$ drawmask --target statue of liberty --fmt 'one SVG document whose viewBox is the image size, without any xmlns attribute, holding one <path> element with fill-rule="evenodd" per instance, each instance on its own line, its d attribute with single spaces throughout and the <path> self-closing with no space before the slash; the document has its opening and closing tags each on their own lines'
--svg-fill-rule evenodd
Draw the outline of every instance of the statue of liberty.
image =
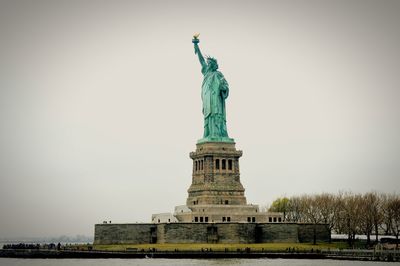
<svg viewBox="0 0 400 266">
<path fill-rule="evenodd" d="M 197 54 L 202 68 L 201 71 L 204 77 L 203 79 L 201 95 L 203 105 L 204 125 L 204 131 L 203 138 L 197 142 L 199 143 L 212 141 L 219 142 L 233 142 L 233 139 L 229 138 L 227 132 L 226 121 L 225 100 L 229 94 L 229 86 L 222 73 L 218 71 L 218 64 L 216 59 L 212 57 L 206 57 L 206 61 L 201 52 L 198 45 L 199 41 L 197 33 L 192 41 L 194 45 L 195 54 Z"/>
</svg>

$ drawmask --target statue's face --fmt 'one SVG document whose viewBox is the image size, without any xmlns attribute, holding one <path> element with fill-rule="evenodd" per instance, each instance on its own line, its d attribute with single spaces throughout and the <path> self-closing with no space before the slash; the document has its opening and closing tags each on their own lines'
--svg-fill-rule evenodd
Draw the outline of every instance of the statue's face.
<svg viewBox="0 0 400 266">
<path fill-rule="evenodd" d="M 216 71 L 218 69 L 218 65 L 216 61 L 211 59 L 209 59 L 208 58 L 207 63 L 209 70 L 214 71 Z"/>
</svg>

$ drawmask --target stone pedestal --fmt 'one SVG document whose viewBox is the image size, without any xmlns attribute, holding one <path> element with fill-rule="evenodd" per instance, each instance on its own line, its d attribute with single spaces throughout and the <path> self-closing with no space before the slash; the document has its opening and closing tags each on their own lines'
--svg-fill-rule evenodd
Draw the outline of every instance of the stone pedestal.
<svg viewBox="0 0 400 266">
<path fill-rule="evenodd" d="M 192 183 L 188 191 L 189 195 L 187 202 L 187 207 L 193 207 L 197 205 L 246 205 L 246 199 L 244 195 L 244 189 L 240 181 L 239 159 L 242 155 L 242 151 L 236 150 L 234 141 L 230 143 L 222 142 L 208 142 L 198 144 L 195 152 L 190 153 L 190 156 L 193 161 Z"/>
<path fill-rule="evenodd" d="M 260 213 L 258 205 L 251 205 L 247 204 L 243 186 L 240 181 L 239 159 L 242 155 L 242 151 L 236 149 L 235 144 L 232 140 L 231 142 L 208 142 L 198 143 L 195 152 L 190 153 L 190 156 L 193 161 L 192 183 L 188 191 L 188 196 L 186 206 L 179 206 L 175 208 L 175 216 L 179 222 L 203 222 L 207 223 L 224 222 L 267 222 L 267 217 L 266 213 Z"/>
<path fill-rule="evenodd" d="M 245 190 L 240 180 L 239 158 L 242 156 L 242 151 L 236 149 L 234 139 L 229 139 L 232 141 L 217 141 L 197 142 L 195 151 L 190 153 L 190 157 L 193 161 L 192 183 L 188 190 L 188 197 L 185 205 L 176 206 L 173 214 L 154 214 L 152 217 L 152 223 L 174 222 L 183 223 L 270 223 L 282 222 L 282 214 L 278 213 L 260 212 L 259 205 L 247 204 L 246 198 L 244 194 Z"/>
</svg>

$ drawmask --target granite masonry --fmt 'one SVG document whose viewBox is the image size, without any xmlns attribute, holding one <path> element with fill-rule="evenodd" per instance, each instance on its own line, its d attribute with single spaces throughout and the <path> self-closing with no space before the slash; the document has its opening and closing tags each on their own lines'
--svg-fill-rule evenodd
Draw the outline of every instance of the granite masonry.
<svg viewBox="0 0 400 266">
<path fill-rule="evenodd" d="M 132 224 L 99 224 L 95 225 L 95 239 L 94 244 L 102 244 L 106 245 L 113 244 L 136 244 L 167 243 L 263 243 L 284 242 L 288 243 L 307 242 L 312 242 L 314 238 L 314 231 L 317 242 L 330 240 L 330 231 L 325 224 L 319 224 L 315 225 L 311 224 L 281 223 L 245 223 L 231 222 L 229 223 L 159 223 L 155 224 L 151 223 L 144 224 L 140 223 Z"/>
</svg>

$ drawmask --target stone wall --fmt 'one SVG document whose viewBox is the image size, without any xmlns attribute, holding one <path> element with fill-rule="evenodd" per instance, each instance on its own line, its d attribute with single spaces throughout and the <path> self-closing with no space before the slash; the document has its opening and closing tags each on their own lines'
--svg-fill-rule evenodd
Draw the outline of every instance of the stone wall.
<svg viewBox="0 0 400 266">
<path fill-rule="evenodd" d="M 265 223 L 263 224 L 258 224 L 257 227 L 257 239 L 256 239 L 258 243 L 281 242 L 299 242 L 298 235 L 298 224 L 286 223 Z"/>
<path fill-rule="evenodd" d="M 159 224 L 99 224 L 95 225 L 95 237 L 94 244 L 129 244 L 164 243 L 257 243 L 280 242 L 313 242 L 315 232 L 317 242 L 323 241 L 327 243 L 330 239 L 330 232 L 327 226 L 323 224 L 314 225 L 310 224 L 282 223 L 161 223 Z"/>
<path fill-rule="evenodd" d="M 194 223 L 172 223 L 168 224 L 159 224 L 160 231 L 163 231 L 163 234 L 158 234 L 159 238 L 157 239 L 157 243 L 207 243 L 207 228 L 208 224 L 204 223 L 198 223 L 193 227 Z"/>
<path fill-rule="evenodd" d="M 215 241 L 210 241 L 208 242 L 225 243 L 255 243 L 255 231 L 256 223 L 217 223 L 213 225 L 216 229 L 214 229 Z"/>
<path fill-rule="evenodd" d="M 311 224 L 298 224 L 298 234 L 299 242 L 303 242 L 305 243 L 309 242 L 313 242 L 314 236 L 314 229 L 315 231 L 316 242 L 328 242 L 330 241 L 331 233 L 328 227 L 328 225 L 324 224 L 315 224 L 317 225 Z"/>
<path fill-rule="evenodd" d="M 152 230 L 156 233 L 158 228 L 153 224 L 95 224 L 95 233 L 94 244 L 134 244 L 151 243 L 151 234 Z"/>
<path fill-rule="evenodd" d="M 213 224 L 209 223 L 171 223 L 167 224 L 157 224 L 160 233 L 157 236 L 157 243 L 254 243 L 255 239 L 255 224 L 247 223 L 217 223 Z"/>
</svg>

